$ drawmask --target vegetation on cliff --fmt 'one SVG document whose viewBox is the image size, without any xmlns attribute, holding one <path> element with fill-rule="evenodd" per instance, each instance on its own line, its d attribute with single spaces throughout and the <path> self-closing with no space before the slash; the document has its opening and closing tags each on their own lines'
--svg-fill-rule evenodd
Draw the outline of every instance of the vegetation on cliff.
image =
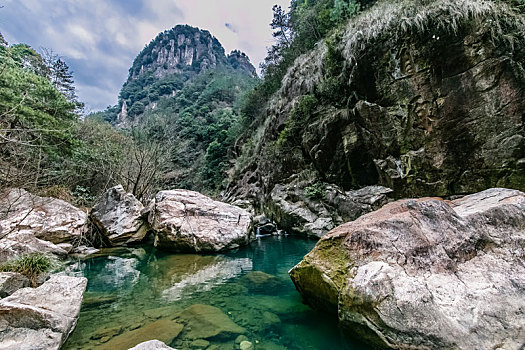
<svg viewBox="0 0 525 350">
<path fill-rule="evenodd" d="M 119 97 L 119 105 L 89 117 L 103 119 L 123 129 L 132 130 L 133 137 L 162 147 L 162 167 L 158 175 L 164 188 L 185 188 L 215 194 L 223 188 L 224 179 L 234 157 L 233 146 L 240 130 L 239 104 L 245 92 L 251 90 L 257 81 L 255 70 L 244 53 L 234 50 L 226 57 L 223 46 L 207 31 L 185 25 L 180 25 L 160 34 L 146 46 L 133 62 L 128 79 L 122 87 Z"/>
<path fill-rule="evenodd" d="M 288 46 L 280 52 L 261 85 L 254 90 L 257 97 L 248 101 L 243 110 L 247 128 L 244 150 L 238 162 L 227 192 L 228 197 L 244 197 L 265 200 L 275 185 L 294 181 L 306 169 L 315 175 L 310 184 L 318 181 L 335 184 L 347 190 L 377 184 L 393 188 L 395 197 L 469 193 L 493 186 L 504 186 L 523 189 L 523 119 L 524 50 L 523 1 L 421 1 L 379 1 L 338 27 L 334 27 L 306 53 L 294 58 L 283 77 L 273 81 L 272 68 L 285 65 Z M 293 18 L 299 2 L 293 2 L 288 18 Z M 290 37 L 299 41 L 300 33 Z M 497 127 L 488 127 L 493 122 Z"/>
</svg>

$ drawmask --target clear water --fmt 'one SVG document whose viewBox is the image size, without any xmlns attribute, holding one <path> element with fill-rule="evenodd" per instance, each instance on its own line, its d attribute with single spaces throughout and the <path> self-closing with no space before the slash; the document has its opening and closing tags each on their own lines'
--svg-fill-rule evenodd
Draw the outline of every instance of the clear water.
<svg viewBox="0 0 525 350">
<path fill-rule="evenodd" d="M 119 249 L 107 251 L 104 255 L 81 261 L 72 262 L 65 270 L 67 274 L 88 277 L 88 284 L 77 326 L 65 344 L 63 349 L 127 349 L 133 342 L 160 338 L 176 349 L 194 349 L 200 346 L 191 339 L 192 326 L 180 317 L 181 311 L 195 304 L 210 305 L 219 308 L 223 314 L 238 325 L 246 329 L 245 335 L 255 346 L 255 350 L 302 349 L 366 349 L 363 346 L 342 336 L 335 319 L 316 312 L 302 304 L 300 297 L 288 275 L 288 270 L 301 260 L 303 256 L 313 248 L 315 241 L 291 237 L 263 237 L 246 247 L 220 255 L 168 254 L 151 248 Z M 200 347 L 211 349 L 238 349 L 234 342 L 238 334 L 223 335 L 206 339 L 211 343 Z M 174 331 L 178 336 L 173 339 L 173 334 L 159 326 L 163 322 L 176 322 L 185 327 Z"/>
</svg>

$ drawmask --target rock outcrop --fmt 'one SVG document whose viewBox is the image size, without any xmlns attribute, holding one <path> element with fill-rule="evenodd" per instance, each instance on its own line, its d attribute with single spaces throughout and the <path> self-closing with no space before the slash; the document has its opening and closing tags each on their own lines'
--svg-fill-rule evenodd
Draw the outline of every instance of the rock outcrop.
<svg viewBox="0 0 525 350">
<path fill-rule="evenodd" d="M 120 184 L 108 190 L 93 208 L 90 215 L 94 223 L 103 233 L 112 246 L 125 245 L 143 240 L 147 232 L 147 224 L 142 218 L 142 213 L 144 206 L 131 193 L 127 193 Z"/>
<path fill-rule="evenodd" d="M 289 273 L 306 302 L 313 307 L 337 314 L 341 323 L 349 331 L 383 348 L 414 349 L 520 349 L 525 342 L 525 268 L 523 261 L 525 254 L 525 194 L 519 191 L 504 189 L 491 189 L 448 202 L 438 198 L 407 199 L 387 204 L 382 208 L 336 228 L 322 238 L 311 252 Z"/>
<path fill-rule="evenodd" d="M 226 57 L 222 45 L 208 31 L 185 25 L 179 25 L 169 30 L 161 33 L 153 40 L 146 47 L 135 59 L 130 74 L 130 80 L 148 72 L 152 72 L 157 77 L 162 77 L 173 74 L 179 74 L 186 70 L 193 70 L 198 71 L 215 68 L 217 65 L 226 64 Z"/>
<path fill-rule="evenodd" d="M 39 288 L 21 288 L 10 296 L 0 300 L 0 349 L 4 350 L 37 349 L 55 350 L 60 348 L 75 327 L 82 300 L 82 295 L 88 281 L 84 278 L 54 275 Z"/>
<path fill-rule="evenodd" d="M 289 186 L 306 168 L 315 171 L 315 176 L 307 179 L 337 185 L 346 191 L 372 185 L 380 185 L 393 189 L 392 198 L 451 195 L 473 193 L 492 187 L 508 187 L 525 191 L 525 68 L 525 27 L 524 15 L 503 3 L 482 0 L 462 1 L 420 1 L 379 2 L 361 15 L 351 20 L 346 29 L 319 43 L 313 51 L 298 58 L 283 79 L 281 88 L 262 110 L 259 130 L 253 132 L 255 146 L 246 148 L 241 169 L 225 192 L 228 201 L 248 199 L 264 207 L 267 199 Z M 325 229 L 334 211 L 329 209 L 330 215 L 322 213 L 314 231 L 298 227 L 298 231 L 314 234 Z M 279 226 L 284 224 L 276 219 Z"/>
<path fill-rule="evenodd" d="M 393 190 L 380 186 L 369 186 L 359 190 L 345 191 L 335 185 L 328 185 L 318 182 L 307 186 L 308 182 L 293 181 L 288 184 L 276 184 L 265 204 L 265 210 L 268 216 L 279 223 L 279 228 L 283 229 L 290 233 L 304 235 L 319 238 L 335 227 L 371 211 L 379 208 L 389 200 L 387 196 Z"/>
<path fill-rule="evenodd" d="M 50 253 L 61 255 L 67 254 L 66 248 L 71 248 L 71 244 L 80 238 L 87 230 L 87 213 L 62 200 L 34 195 L 22 189 L 12 189 L 2 194 L 0 202 L 0 261 L 5 261 L 20 254 L 37 252 Z"/>
<path fill-rule="evenodd" d="M 248 212 L 240 208 L 221 202 L 215 201 L 208 197 L 196 192 L 185 190 L 160 191 L 156 196 L 154 204 L 149 216 L 150 225 L 155 234 L 155 246 L 165 250 L 195 252 L 213 252 L 231 249 L 250 243 L 255 237 L 251 228 L 251 217 Z"/>
</svg>

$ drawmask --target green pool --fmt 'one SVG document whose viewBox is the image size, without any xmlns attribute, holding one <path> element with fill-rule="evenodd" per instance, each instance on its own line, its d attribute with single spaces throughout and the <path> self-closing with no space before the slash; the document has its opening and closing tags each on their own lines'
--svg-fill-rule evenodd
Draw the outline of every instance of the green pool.
<svg viewBox="0 0 525 350">
<path fill-rule="evenodd" d="M 287 273 L 314 246 L 315 241 L 291 237 L 264 237 L 243 248 L 223 254 L 212 255 L 169 254 L 150 248 L 123 248 L 104 251 L 102 255 L 85 260 L 71 262 L 64 272 L 68 274 L 88 277 L 88 284 L 77 326 L 65 344 L 64 349 L 125 349 L 139 342 L 151 339 L 163 340 L 176 349 L 237 349 L 241 340 L 250 341 L 257 350 L 300 349 L 363 349 L 367 348 L 342 336 L 335 319 L 316 312 L 301 303 L 301 299 Z"/>
</svg>

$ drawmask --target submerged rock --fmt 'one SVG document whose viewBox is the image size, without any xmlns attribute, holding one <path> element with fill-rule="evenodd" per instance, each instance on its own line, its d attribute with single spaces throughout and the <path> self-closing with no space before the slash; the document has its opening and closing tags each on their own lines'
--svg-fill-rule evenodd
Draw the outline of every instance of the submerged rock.
<svg viewBox="0 0 525 350">
<path fill-rule="evenodd" d="M 236 248 L 249 243 L 255 238 L 251 228 L 251 215 L 243 209 L 221 202 L 215 201 L 199 193 L 185 190 L 160 191 L 155 197 L 154 209 L 150 212 L 149 221 L 155 234 L 155 246 L 163 249 L 175 251 L 206 252 L 213 252 Z"/>
<path fill-rule="evenodd" d="M 200 304 L 195 304 L 182 311 L 179 316 L 186 322 L 188 328 L 190 329 L 186 335 L 187 338 L 194 339 L 202 339 L 215 338 L 227 340 L 231 339 L 240 334 L 246 333 L 246 330 L 236 324 L 225 314 L 218 308 L 212 306 Z"/>
<path fill-rule="evenodd" d="M 270 274 L 260 271 L 252 271 L 245 275 L 242 279 L 242 283 L 247 287 L 250 292 L 254 293 L 271 294 L 275 294 L 279 293 L 280 288 L 284 286 L 283 282 L 278 278 Z"/>
<path fill-rule="evenodd" d="M 245 340 L 240 343 L 239 349 L 242 350 L 254 350 L 254 346 L 252 342 L 248 341 Z"/>
<path fill-rule="evenodd" d="M 516 190 L 491 189 L 453 201 L 444 201 L 438 198 L 407 199 L 388 204 L 381 209 L 338 227 L 322 238 L 315 247 L 290 273 L 297 288 L 307 303 L 316 308 L 336 313 L 345 328 L 382 347 L 400 348 L 519 349 L 525 338 L 525 288 L 525 267 L 523 263 L 525 235 L 525 194 Z"/>
<path fill-rule="evenodd" d="M 59 349 L 72 331 L 76 324 L 82 301 L 82 295 L 86 287 L 87 280 L 83 278 L 54 275 L 38 288 L 26 288 L 20 289 L 7 298 L 0 300 L 0 349 L 10 350 L 27 349 L 43 349 L 50 350 Z"/>
<path fill-rule="evenodd" d="M 152 340 L 141 343 L 134 347 L 127 350 L 167 350 L 171 349 L 174 350 L 173 348 L 168 346 L 162 342 L 158 340 Z"/>
<path fill-rule="evenodd" d="M 90 215 L 94 222 L 107 238 L 112 246 L 123 245 L 143 240 L 147 232 L 147 226 L 142 217 L 141 213 L 145 207 L 131 193 L 127 193 L 120 184 L 108 190 L 96 204 L 93 208 Z"/>
<path fill-rule="evenodd" d="M 36 196 L 22 189 L 12 189 L 1 194 L 0 207 L 0 261 L 8 260 L 20 254 L 38 252 L 65 255 L 68 251 L 57 245 L 63 243 L 72 243 L 79 239 L 86 232 L 87 214 L 83 211 L 62 200 L 53 198 Z"/>
<path fill-rule="evenodd" d="M 101 350 L 105 349 L 110 350 L 123 349 L 127 349 L 136 345 L 136 344 L 150 340 L 155 340 L 159 339 L 164 343 L 170 344 L 180 333 L 184 326 L 172 320 L 162 319 L 145 325 L 137 329 L 123 332 L 123 333 L 111 339 L 98 347 Z M 154 345 L 159 345 L 157 344 L 146 344 L 147 346 Z"/>
<path fill-rule="evenodd" d="M 210 342 L 206 340 L 202 339 L 197 339 L 193 341 L 192 341 L 190 345 L 192 349 L 206 349 L 210 344 Z"/>
</svg>

